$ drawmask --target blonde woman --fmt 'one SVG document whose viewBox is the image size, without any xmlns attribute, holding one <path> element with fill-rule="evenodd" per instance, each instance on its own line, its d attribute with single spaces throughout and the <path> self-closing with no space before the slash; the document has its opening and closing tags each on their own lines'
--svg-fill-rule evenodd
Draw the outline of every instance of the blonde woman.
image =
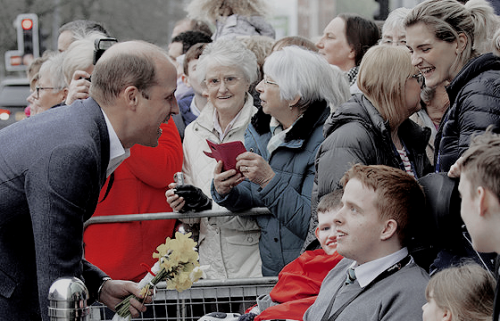
<svg viewBox="0 0 500 321">
<path fill-rule="evenodd" d="M 422 307 L 423 313 L 423 321 L 463 321 L 470 320 L 481 321 L 492 320 L 495 285 L 495 280 L 491 274 L 480 266 L 476 264 L 467 264 L 460 266 L 447 268 L 435 274 L 430 280 L 426 289 L 426 295 L 427 303 Z"/>
<path fill-rule="evenodd" d="M 465 5 L 453 0 L 428 0 L 413 8 L 405 20 L 407 45 L 412 53 L 412 63 L 424 74 L 426 86 L 433 88 L 450 81 L 447 91 L 450 101 L 450 107 L 443 117 L 440 126 L 441 135 L 436 136 L 436 153 L 435 170 L 447 172 L 454 163 L 468 148 L 471 135 L 476 132 L 484 132 L 489 124 L 500 124 L 500 64 L 500 58 L 491 53 L 482 55 L 475 48 L 487 37 L 490 26 L 497 21 L 490 3 L 484 0 L 471 0 Z"/>
<path fill-rule="evenodd" d="M 422 76 L 412 64 L 408 49 L 402 46 L 375 46 L 368 50 L 360 65 L 357 83 L 363 94 L 356 94 L 346 103 L 338 108 L 325 124 L 324 128 L 325 140 L 320 147 L 316 159 L 315 166 L 316 172 L 312 197 L 312 218 L 308 240 L 312 240 L 312 234 L 317 224 L 315 209 L 318 201 L 323 196 L 340 187 L 340 180 L 344 174 L 353 164 L 360 163 L 366 165 L 385 165 L 402 169 L 417 178 L 424 175 L 432 170 L 425 150 L 430 133 L 429 129 L 420 127 L 407 118 L 420 108 L 420 93 L 423 82 Z M 317 247 L 316 241 L 310 244 L 306 241 L 307 250 Z"/>
</svg>

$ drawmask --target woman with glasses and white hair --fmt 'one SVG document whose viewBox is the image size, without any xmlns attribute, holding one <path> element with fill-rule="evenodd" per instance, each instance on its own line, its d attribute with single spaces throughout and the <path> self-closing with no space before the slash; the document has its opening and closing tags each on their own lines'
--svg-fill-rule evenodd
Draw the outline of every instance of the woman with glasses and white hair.
<svg viewBox="0 0 500 321">
<path fill-rule="evenodd" d="M 426 147 L 430 134 L 430 130 L 419 126 L 407 118 L 420 108 L 420 93 L 424 78 L 412 64 L 410 54 L 407 48 L 402 46 L 378 46 L 369 48 L 361 63 L 357 82 L 362 94 L 355 95 L 346 103 L 338 108 L 325 124 L 324 133 L 326 137 L 317 154 L 315 184 L 312 197 L 313 201 L 313 213 L 308 240 L 312 240 L 305 244 L 307 249 L 314 249 L 317 245 L 312 239 L 317 223 L 315 209 L 319 199 L 330 192 L 341 187 L 339 181 L 347 170 L 354 164 L 358 163 L 366 165 L 385 165 L 401 169 L 418 179 L 433 170 L 426 155 Z"/>
<path fill-rule="evenodd" d="M 238 141 L 243 141 L 245 132 L 253 115 L 258 110 L 253 105 L 253 98 L 248 92 L 250 85 L 257 80 L 258 68 L 255 55 L 237 40 L 221 39 L 207 45 L 199 59 L 196 71 L 199 81 L 205 85 L 208 96 L 208 102 L 196 119 L 186 127 L 183 148 L 184 153 L 183 172 L 186 186 L 178 186 L 173 182 L 166 193 L 167 201 L 175 211 L 208 209 L 209 201 L 205 195 L 210 195 L 210 187 L 214 170 L 217 165 L 216 160 L 205 155 L 204 151 L 211 153 L 207 139 L 217 144 Z M 258 246 L 260 230 L 254 219 L 239 216 L 203 218 L 199 221 L 189 220 L 182 220 L 188 224 L 200 223 L 199 246 L 200 265 L 211 265 L 206 272 L 208 278 L 216 279 L 252 277 L 261 276 L 261 264 Z M 197 195 L 197 205 L 183 192 L 187 190 Z M 221 208 L 214 203 L 214 209 Z"/>
<path fill-rule="evenodd" d="M 264 276 L 277 276 L 283 267 L 298 257 L 307 233 L 307 229 L 310 216 L 311 196 L 314 174 L 314 161 L 317 150 L 323 139 L 323 125 L 330 113 L 329 105 L 338 106 L 349 97 L 347 82 L 339 69 L 332 69 L 321 55 L 295 46 L 289 46 L 272 53 L 264 62 L 264 79 L 255 87 L 260 94 L 262 107 L 252 119 L 245 135 L 245 146 L 249 152 L 238 155 L 236 166 L 239 172 L 234 169 L 222 172 L 222 163 L 217 164 L 212 187 L 212 196 L 215 202 L 233 211 L 239 211 L 255 207 L 267 207 L 272 213 L 268 215 L 258 215 L 256 219 L 261 229 L 260 250 L 262 262 L 262 272 Z"/>
<path fill-rule="evenodd" d="M 51 108 L 54 108 L 63 105 L 66 99 L 68 92 L 68 86 L 65 79 L 62 67 L 63 59 L 64 59 L 63 54 L 56 54 L 43 63 L 39 70 L 35 88 L 29 99 L 32 99 L 32 103 L 30 106 L 30 116 L 46 111 Z"/>
</svg>

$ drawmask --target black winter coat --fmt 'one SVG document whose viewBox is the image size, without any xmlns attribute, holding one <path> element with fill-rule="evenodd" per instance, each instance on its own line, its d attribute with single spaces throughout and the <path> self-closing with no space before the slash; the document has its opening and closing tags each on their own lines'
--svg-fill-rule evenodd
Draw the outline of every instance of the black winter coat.
<svg viewBox="0 0 500 321">
<path fill-rule="evenodd" d="M 450 108 L 444 116 L 435 140 L 435 148 L 437 152 L 435 157 L 436 171 L 448 171 L 455 162 L 468 148 L 472 133 L 483 133 L 490 124 L 495 125 L 497 133 L 500 128 L 500 58 L 490 53 L 474 59 L 466 64 L 447 88 L 450 101 Z"/>
<path fill-rule="evenodd" d="M 320 147 L 316 157 L 315 167 L 316 171 L 312 195 L 312 212 L 308 236 L 306 240 L 304 249 L 315 249 L 319 243 L 315 241 L 314 231 L 317 225 L 316 207 L 319 199 L 330 192 L 341 187 L 339 181 L 347 170 L 354 164 L 359 163 L 367 165 L 385 165 L 397 168 L 402 168 L 402 160 L 394 151 L 389 125 L 366 97 L 361 94 L 353 95 L 349 101 L 341 106 L 330 117 L 324 125 L 324 132 L 325 140 Z M 426 148 L 430 135 L 430 129 L 421 127 L 412 121 L 408 119 L 401 124 L 398 132 L 401 139 L 408 151 L 408 157 L 412 163 L 417 179 L 432 171 L 432 167 L 426 155 Z"/>
</svg>

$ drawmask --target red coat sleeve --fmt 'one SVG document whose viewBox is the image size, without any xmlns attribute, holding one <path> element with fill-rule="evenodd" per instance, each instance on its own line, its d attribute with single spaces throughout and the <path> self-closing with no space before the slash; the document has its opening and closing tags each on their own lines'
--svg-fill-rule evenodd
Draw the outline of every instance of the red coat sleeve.
<svg viewBox="0 0 500 321">
<path fill-rule="evenodd" d="M 313 251 L 307 251 L 290 263 L 280 272 L 278 282 L 270 293 L 272 300 L 281 304 L 268 308 L 255 318 L 255 320 L 288 319 L 301 320 L 305 312 L 315 301 L 320 289 L 323 280 L 329 272 L 343 257 L 337 253 L 332 255 L 328 255 L 321 249 Z"/>
</svg>

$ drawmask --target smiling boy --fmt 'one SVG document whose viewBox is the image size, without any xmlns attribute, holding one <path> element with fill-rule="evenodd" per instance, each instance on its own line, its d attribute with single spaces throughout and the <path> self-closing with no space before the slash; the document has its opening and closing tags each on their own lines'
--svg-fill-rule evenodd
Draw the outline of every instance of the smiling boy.
<svg viewBox="0 0 500 321">
<path fill-rule="evenodd" d="M 258 297 L 258 305 L 250 309 L 243 320 L 250 320 L 253 316 L 255 321 L 280 319 L 301 320 L 305 312 L 314 302 L 318 294 L 322 281 L 327 274 L 343 257 L 337 253 L 337 239 L 335 225 L 335 216 L 340 209 L 343 190 L 338 189 L 322 197 L 318 205 L 318 226 L 316 230 L 316 236 L 321 245 L 322 249 L 304 252 L 301 256 L 283 268 L 279 275 L 279 280 L 269 295 Z"/>
</svg>

